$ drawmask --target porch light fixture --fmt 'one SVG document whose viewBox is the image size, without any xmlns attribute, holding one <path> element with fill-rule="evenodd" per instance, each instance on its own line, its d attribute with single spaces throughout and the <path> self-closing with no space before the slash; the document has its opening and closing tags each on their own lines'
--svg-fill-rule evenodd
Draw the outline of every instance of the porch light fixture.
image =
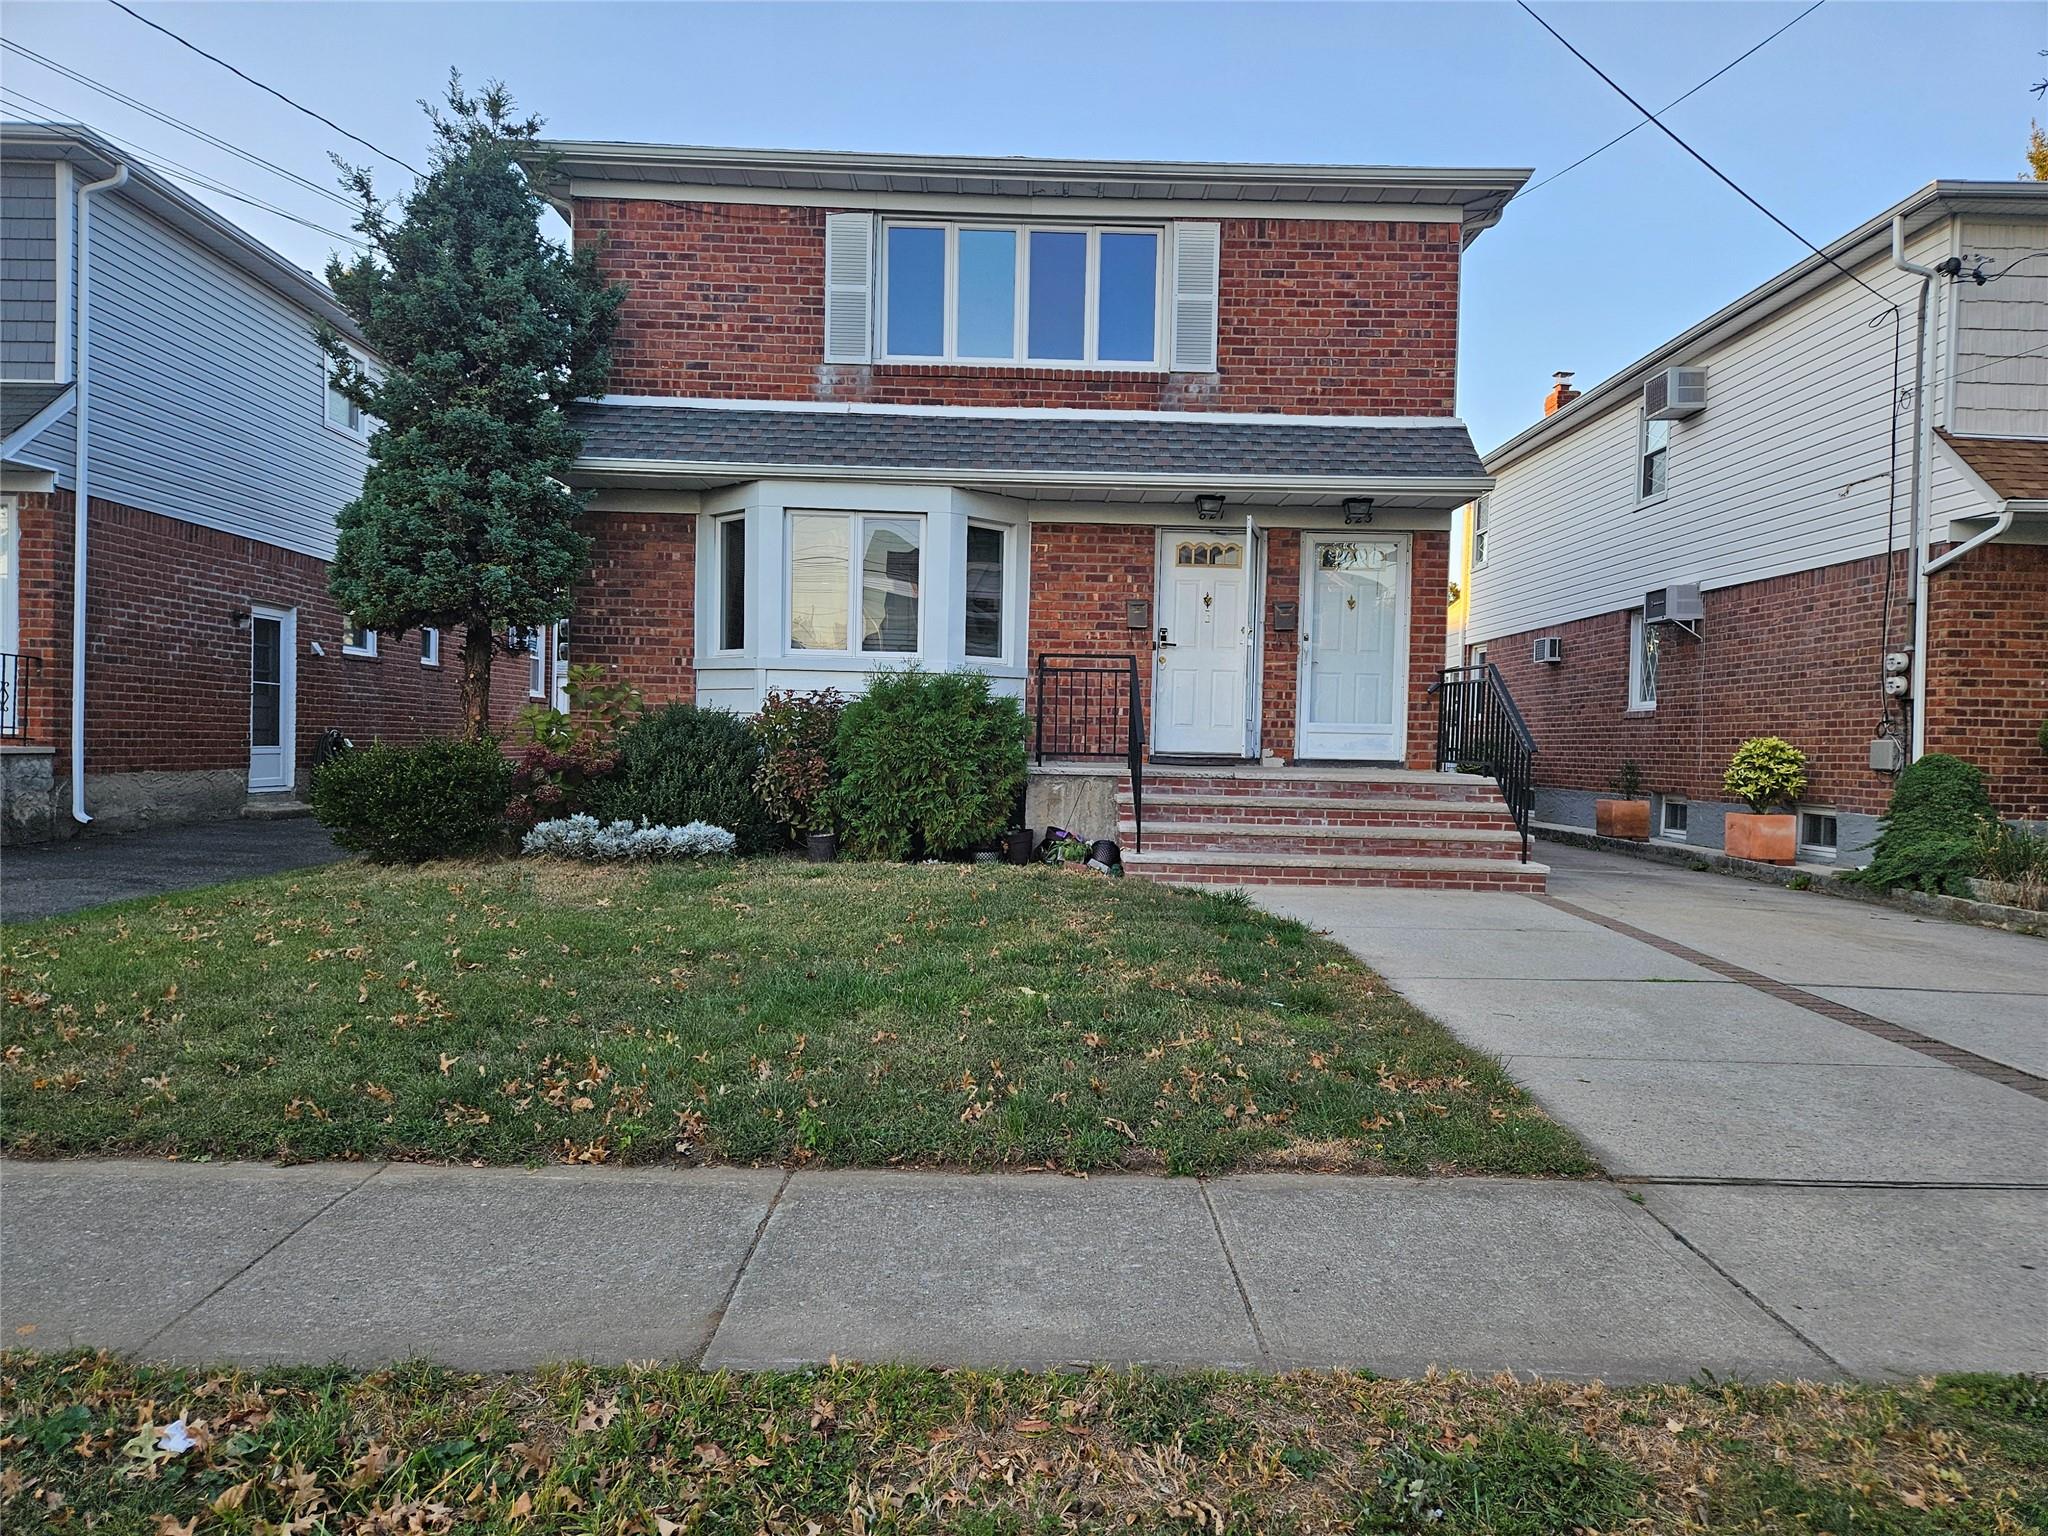
<svg viewBox="0 0 2048 1536">
<path fill-rule="evenodd" d="M 1215 521 L 1221 518 L 1225 501 L 1221 495 L 1211 494 L 1197 495 L 1194 502 L 1198 518 L 1205 521 Z"/>
<path fill-rule="evenodd" d="M 1371 498 L 1347 498 L 1342 502 L 1343 520 L 1346 526 L 1360 526 L 1372 524 L 1374 503 Z"/>
<path fill-rule="evenodd" d="M 253 626 L 253 613 L 248 607 L 238 607 L 231 610 L 229 618 L 232 626 L 237 632 L 250 632 Z"/>
</svg>

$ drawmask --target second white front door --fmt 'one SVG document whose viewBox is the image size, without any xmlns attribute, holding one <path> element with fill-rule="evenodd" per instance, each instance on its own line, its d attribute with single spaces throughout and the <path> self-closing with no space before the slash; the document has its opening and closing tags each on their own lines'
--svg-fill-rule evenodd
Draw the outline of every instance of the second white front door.
<svg viewBox="0 0 2048 1536">
<path fill-rule="evenodd" d="M 1408 606 L 1407 538 L 1400 536 L 1362 537 L 1304 534 L 1301 605 L 1303 666 L 1298 756 L 1401 762 L 1405 751 Z"/>
<path fill-rule="evenodd" d="M 1153 750 L 1158 753 L 1239 756 L 1245 748 L 1249 641 L 1246 594 L 1249 559 L 1244 533 L 1168 531 L 1161 536 L 1159 567 L 1153 715 Z"/>
</svg>

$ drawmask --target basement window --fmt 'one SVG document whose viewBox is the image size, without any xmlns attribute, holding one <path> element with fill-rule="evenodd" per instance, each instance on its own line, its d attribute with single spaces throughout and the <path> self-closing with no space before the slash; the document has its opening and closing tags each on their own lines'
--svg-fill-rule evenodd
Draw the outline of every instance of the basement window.
<svg viewBox="0 0 2048 1536">
<path fill-rule="evenodd" d="M 1688 834 L 1689 804 L 1682 800 L 1667 798 L 1662 802 L 1662 811 L 1660 823 L 1660 835 L 1669 839 L 1681 841 L 1686 840 Z"/>
<path fill-rule="evenodd" d="M 1835 858 L 1838 851 L 1838 821 L 1835 813 L 1824 811 L 1802 811 L 1800 815 L 1799 853 L 1806 857 L 1826 860 Z"/>
</svg>

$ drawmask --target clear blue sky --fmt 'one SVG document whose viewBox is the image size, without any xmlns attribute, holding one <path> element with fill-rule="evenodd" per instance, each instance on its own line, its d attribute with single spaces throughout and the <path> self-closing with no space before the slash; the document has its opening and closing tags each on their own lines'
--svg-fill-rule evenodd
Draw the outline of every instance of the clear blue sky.
<svg viewBox="0 0 2048 1536">
<path fill-rule="evenodd" d="M 731 145 L 1118 157 L 1508 166 L 1554 171 L 1636 120 L 1632 109 L 1511 4 L 1075 5 L 155 4 L 135 7 L 416 165 L 426 142 L 416 99 L 436 93 L 450 63 L 474 81 L 499 76 L 561 136 Z M 1674 127 L 1804 234 L 1824 244 L 1930 179 L 2016 176 L 2035 102 L 2028 87 L 2048 71 L 2048 3 L 1828 4 L 1670 115 Z M 1576 368 L 1581 385 L 1600 379 L 1803 254 L 1800 248 L 1650 127 L 1516 205 L 1468 254 L 1460 408 L 1487 449 L 1533 419 L 1553 368 Z M 99 0 L 8 0 L 5 36 L 325 185 L 329 150 L 364 152 Z M 1658 109 L 1796 14 L 1803 4 L 1534 4 L 1645 104 Z M 346 229 L 345 210 L 10 53 L 0 60 L 0 84 L 319 222 Z M 199 192 L 297 261 L 317 271 L 333 241 L 274 216 Z"/>
</svg>

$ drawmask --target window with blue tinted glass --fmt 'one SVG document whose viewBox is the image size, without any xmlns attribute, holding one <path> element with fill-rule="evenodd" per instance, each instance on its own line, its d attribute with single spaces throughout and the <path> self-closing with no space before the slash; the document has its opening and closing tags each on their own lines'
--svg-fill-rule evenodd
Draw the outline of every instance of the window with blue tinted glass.
<svg viewBox="0 0 2048 1536">
<path fill-rule="evenodd" d="M 1016 236 L 1015 230 L 961 229 L 957 236 L 957 275 L 956 352 L 960 357 L 1009 359 L 1015 356 Z"/>
<path fill-rule="evenodd" d="M 896 226 L 887 230 L 887 310 L 884 340 L 888 354 L 900 356 L 939 356 L 944 354 L 945 268 L 946 231 L 941 228 Z"/>
<path fill-rule="evenodd" d="M 1098 359 L 1105 361 L 1151 362 L 1155 358 L 1157 301 L 1158 243 L 1157 234 L 1104 232 L 1100 236 L 1098 287 Z"/>
<path fill-rule="evenodd" d="M 1038 360 L 1080 360 L 1085 357 L 1086 283 L 1088 235 L 1084 232 L 1046 231 L 1030 232 L 1029 263 L 1028 357 Z"/>
</svg>

